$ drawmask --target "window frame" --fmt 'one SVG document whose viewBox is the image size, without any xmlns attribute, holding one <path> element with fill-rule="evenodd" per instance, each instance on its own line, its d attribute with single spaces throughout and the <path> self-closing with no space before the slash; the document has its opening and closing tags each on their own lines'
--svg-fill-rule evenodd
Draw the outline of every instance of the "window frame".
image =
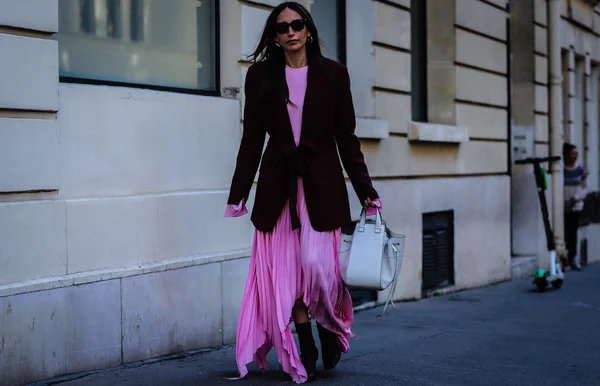
<svg viewBox="0 0 600 386">
<path fill-rule="evenodd" d="M 142 89 L 183 94 L 210 96 L 221 97 L 221 58 L 220 51 L 221 43 L 220 0 L 215 0 L 215 36 L 214 49 L 215 55 L 214 59 L 215 67 L 215 90 L 196 89 L 174 86 L 154 85 L 150 84 L 121 81 L 105 80 L 59 75 L 59 82 L 67 84 L 95 85 L 100 86 L 122 87 L 138 89 Z"/>
<path fill-rule="evenodd" d="M 337 17 L 338 21 L 337 26 L 337 30 L 338 58 L 340 63 L 347 65 L 347 33 L 346 29 L 347 25 L 346 20 L 346 7 L 347 3 L 346 0 L 337 0 Z"/>
<path fill-rule="evenodd" d="M 327 56 L 323 50 L 323 46 L 321 46 L 322 54 L 330 59 L 337 61 L 342 64 L 347 65 L 347 42 L 346 19 L 346 0 L 325 0 L 328 2 L 335 2 L 335 13 L 336 21 L 335 30 L 335 40 L 331 42 L 324 42 L 320 26 L 319 21 L 315 20 L 316 27 L 319 28 L 320 35 L 320 40 L 326 44 L 326 45 L 335 44 L 336 46 L 338 57 L 333 57 Z M 312 7 L 314 3 L 310 7 L 309 11 L 314 20 L 315 18 Z"/>
</svg>

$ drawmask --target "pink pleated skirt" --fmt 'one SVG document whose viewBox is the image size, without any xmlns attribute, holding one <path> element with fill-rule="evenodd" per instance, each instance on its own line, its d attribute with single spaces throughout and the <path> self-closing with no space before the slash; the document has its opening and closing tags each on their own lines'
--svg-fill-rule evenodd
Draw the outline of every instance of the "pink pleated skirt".
<svg viewBox="0 0 600 386">
<path fill-rule="evenodd" d="M 292 231 L 289 206 L 285 206 L 275 228 L 270 232 L 255 231 L 250 266 L 242 302 L 237 331 L 236 359 L 241 379 L 248 373 L 247 365 L 253 361 L 260 369 L 267 369 L 266 356 L 273 346 L 283 368 L 296 383 L 304 383 L 308 375 L 301 362 L 290 327 L 292 320 L 292 309 L 296 299 L 302 298 L 312 318 L 337 335 L 342 353 L 349 349 L 348 339 L 354 336 L 351 331 L 353 316 L 351 296 L 340 276 L 338 255 L 340 243 L 340 229 L 327 232 L 317 232 L 311 226 L 306 206 L 302 182 L 299 177 L 297 208 L 302 228 Z"/>
</svg>

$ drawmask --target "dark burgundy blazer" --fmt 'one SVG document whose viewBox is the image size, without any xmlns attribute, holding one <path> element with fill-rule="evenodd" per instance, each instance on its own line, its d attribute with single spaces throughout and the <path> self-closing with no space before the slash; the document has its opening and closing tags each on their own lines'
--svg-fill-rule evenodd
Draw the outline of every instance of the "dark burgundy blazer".
<svg viewBox="0 0 600 386">
<path fill-rule="evenodd" d="M 227 204 L 238 204 L 248 197 L 260 162 L 260 167 L 254 206 L 251 219 L 257 230 L 268 232 L 274 228 L 288 199 L 290 203 L 293 229 L 298 229 L 300 225 L 296 210 L 297 176 L 302 177 L 307 208 L 312 227 L 318 231 L 329 231 L 348 224 L 351 220 L 348 195 L 340 159 L 361 202 L 368 198 L 375 200 L 379 197 L 372 184 L 360 147 L 360 141 L 354 133 L 356 120 L 350 87 L 350 80 L 347 68 L 338 62 L 326 59 L 322 65 L 309 63 L 307 87 L 303 110 L 302 129 L 300 143 L 296 148 L 284 94 L 263 89 L 265 76 L 275 76 L 268 72 L 266 62 L 254 63 L 248 70 L 245 85 L 244 129 Z M 269 140 L 263 154 L 265 133 L 269 133 Z"/>
</svg>

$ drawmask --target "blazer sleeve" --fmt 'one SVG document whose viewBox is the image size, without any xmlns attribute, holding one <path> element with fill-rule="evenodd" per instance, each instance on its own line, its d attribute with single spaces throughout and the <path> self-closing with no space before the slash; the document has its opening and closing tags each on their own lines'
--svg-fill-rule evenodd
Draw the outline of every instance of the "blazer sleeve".
<svg viewBox="0 0 600 386">
<path fill-rule="evenodd" d="M 347 68 L 344 66 L 341 72 L 340 80 L 337 84 L 335 115 L 335 133 L 338 149 L 342 163 L 349 177 L 355 191 L 362 204 L 368 197 L 372 200 L 378 199 L 379 195 L 373 187 L 367 167 L 364 161 L 364 157 L 360 147 L 360 142 L 355 133 L 356 120 L 350 85 L 350 78 Z"/>
<path fill-rule="evenodd" d="M 260 73 L 254 64 L 248 70 L 245 83 L 245 102 L 244 113 L 243 132 L 237 158 L 235 171 L 233 176 L 228 200 L 228 204 L 238 205 L 242 201 L 246 203 L 260 162 L 266 134 L 260 110 L 259 92 L 260 90 Z"/>
</svg>

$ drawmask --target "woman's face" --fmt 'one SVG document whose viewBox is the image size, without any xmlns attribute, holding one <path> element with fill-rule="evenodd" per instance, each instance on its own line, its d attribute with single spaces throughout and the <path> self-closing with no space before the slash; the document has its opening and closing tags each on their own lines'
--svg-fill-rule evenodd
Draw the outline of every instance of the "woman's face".
<svg viewBox="0 0 600 386">
<path fill-rule="evenodd" d="M 285 52 L 294 53 L 304 49 L 308 37 L 311 35 L 307 28 L 304 20 L 301 15 L 292 9 L 286 8 L 279 15 L 277 19 L 275 42 L 279 44 Z"/>
<path fill-rule="evenodd" d="M 570 153 L 570 163 L 575 163 L 577 161 L 578 157 L 578 150 L 577 148 L 573 148 Z"/>
</svg>

